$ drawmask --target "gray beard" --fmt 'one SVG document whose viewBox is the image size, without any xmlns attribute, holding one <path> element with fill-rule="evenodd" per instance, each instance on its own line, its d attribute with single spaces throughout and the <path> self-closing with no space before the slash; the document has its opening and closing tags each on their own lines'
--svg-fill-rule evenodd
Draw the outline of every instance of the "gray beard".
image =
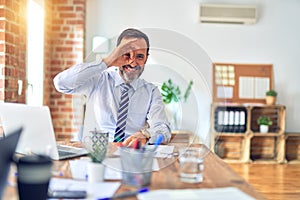
<svg viewBox="0 0 300 200">
<path fill-rule="evenodd" d="M 139 67 L 141 66 L 137 66 L 133 67 L 135 68 L 135 71 L 133 73 L 129 73 L 125 72 L 124 68 L 129 66 L 127 65 L 123 66 L 122 65 L 122 70 L 120 70 L 122 76 L 126 83 L 130 83 L 134 81 L 135 80 L 136 80 L 140 77 L 144 70 L 144 68 Z M 138 74 L 135 73 L 138 72 Z"/>
</svg>

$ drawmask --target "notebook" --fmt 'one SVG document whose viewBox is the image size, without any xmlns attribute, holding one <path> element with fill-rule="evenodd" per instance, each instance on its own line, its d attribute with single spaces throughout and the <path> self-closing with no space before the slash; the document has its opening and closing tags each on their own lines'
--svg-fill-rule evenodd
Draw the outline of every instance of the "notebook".
<svg viewBox="0 0 300 200">
<path fill-rule="evenodd" d="M 6 186 L 7 182 L 7 178 L 10 168 L 10 166 L 13 156 L 14 153 L 22 131 L 22 128 L 17 128 L 17 129 L 13 131 L 6 137 L 0 140 L 0 172 L 1 170 L 0 177 L 0 199 L 2 198 L 3 192 Z"/>
<path fill-rule="evenodd" d="M 51 117 L 49 108 L 46 106 L 30 106 L 25 104 L 13 103 L 0 103 L 0 116 L 3 124 L 4 134 L 10 132 L 17 127 L 23 127 L 23 133 L 17 146 L 16 153 L 27 154 L 31 153 L 36 154 L 42 154 L 50 156 L 54 160 L 60 160 L 85 155 L 88 153 L 84 148 L 78 148 L 69 146 L 57 145 Z"/>
</svg>

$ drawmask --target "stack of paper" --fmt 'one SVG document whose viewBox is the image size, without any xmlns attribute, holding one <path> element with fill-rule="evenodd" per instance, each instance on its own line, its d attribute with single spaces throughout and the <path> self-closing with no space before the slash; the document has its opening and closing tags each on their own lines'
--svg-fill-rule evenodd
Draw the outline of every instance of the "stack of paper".
<svg viewBox="0 0 300 200">
<path fill-rule="evenodd" d="M 226 200 L 230 200 L 234 199 L 239 200 L 253 200 L 255 199 L 236 188 L 232 187 L 228 187 L 224 188 L 202 189 L 191 189 L 169 190 L 156 190 L 149 192 L 138 194 L 138 199 L 141 200 L 151 200 L 155 199 L 174 200 L 200 200 L 198 199 L 205 200 L 214 200 L 219 199 Z"/>
</svg>

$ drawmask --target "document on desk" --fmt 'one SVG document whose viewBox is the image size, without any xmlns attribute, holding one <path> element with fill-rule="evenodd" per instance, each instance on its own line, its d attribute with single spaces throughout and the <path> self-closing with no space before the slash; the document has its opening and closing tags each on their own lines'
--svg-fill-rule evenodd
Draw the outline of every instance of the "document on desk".
<svg viewBox="0 0 300 200">
<path fill-rule="evenodd" d="M 85 199 L 92 199 L 103 198 L 111 196 L 115 195 L 114 194 L 120 186 L 122 184 L 119 182 L 103 182 L 91 183 L 86 181 L 82 181 L 70 179 L 58 178 L 52 178 L 49 186 L 51 190 L 83 190 L 87 191 L 87 198 Z"/>
<path fill-rule="evenodd" d="M 122 179 L 120 158 L 107 158 L 102 162 L 105 166 L 105 170 L 104 179 L 107 180 L 120 180 Z M 71 171 L 72 177 L 74 179 L 86 180 L 87 170 L 87 163 L 90 162 L 88 159 L 81 159 L 79 160 L 70 160 L 69 163 Z M 157 159 L 153 160 L 152 170 L 155 171 L 159 171 L 159 167 Z"/>
<path fill-rule="evenodd" d="M 164 145 L 159 145 L 156 151 L 155 152 L 155 157 L 157 158 L 161 158 L 172 157 L 173 155 L 174 150 L 174 146 Z"/>
<path fill-rule="evenodd" d="M 174 200 L 200 200 L 198 199 L 205 200 L 216 200 L 214 199 L 230 200 L 234 199 L 241 200 L 254 200 L 254 198 L 243 192 L 237 188 L 231 187 L 227 187 L 223 188 L 219 188 L 199 189 L 188 189 L 160 190 L 156 190 L 145 193 L 138 194 L 137 196 L 139 200 L 151 200 L 155 199 Z"/>
</svg>

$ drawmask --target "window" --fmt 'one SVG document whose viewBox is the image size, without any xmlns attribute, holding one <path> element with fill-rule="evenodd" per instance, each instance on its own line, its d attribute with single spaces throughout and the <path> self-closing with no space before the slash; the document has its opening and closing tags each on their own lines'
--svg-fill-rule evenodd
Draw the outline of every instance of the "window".
<svg viewBox="0 0 300 200">
<path fill-rule="evenodd" d="M 28 33 L 27 38 L 27 78 L 28 82 L 27 95 L 27 104 L 32 105 L 43 105 L 43 96 L 44 62 L 44 4 L 44 0 L 28 0 L 27 21 L 27 29 Z"/>
</svg>

